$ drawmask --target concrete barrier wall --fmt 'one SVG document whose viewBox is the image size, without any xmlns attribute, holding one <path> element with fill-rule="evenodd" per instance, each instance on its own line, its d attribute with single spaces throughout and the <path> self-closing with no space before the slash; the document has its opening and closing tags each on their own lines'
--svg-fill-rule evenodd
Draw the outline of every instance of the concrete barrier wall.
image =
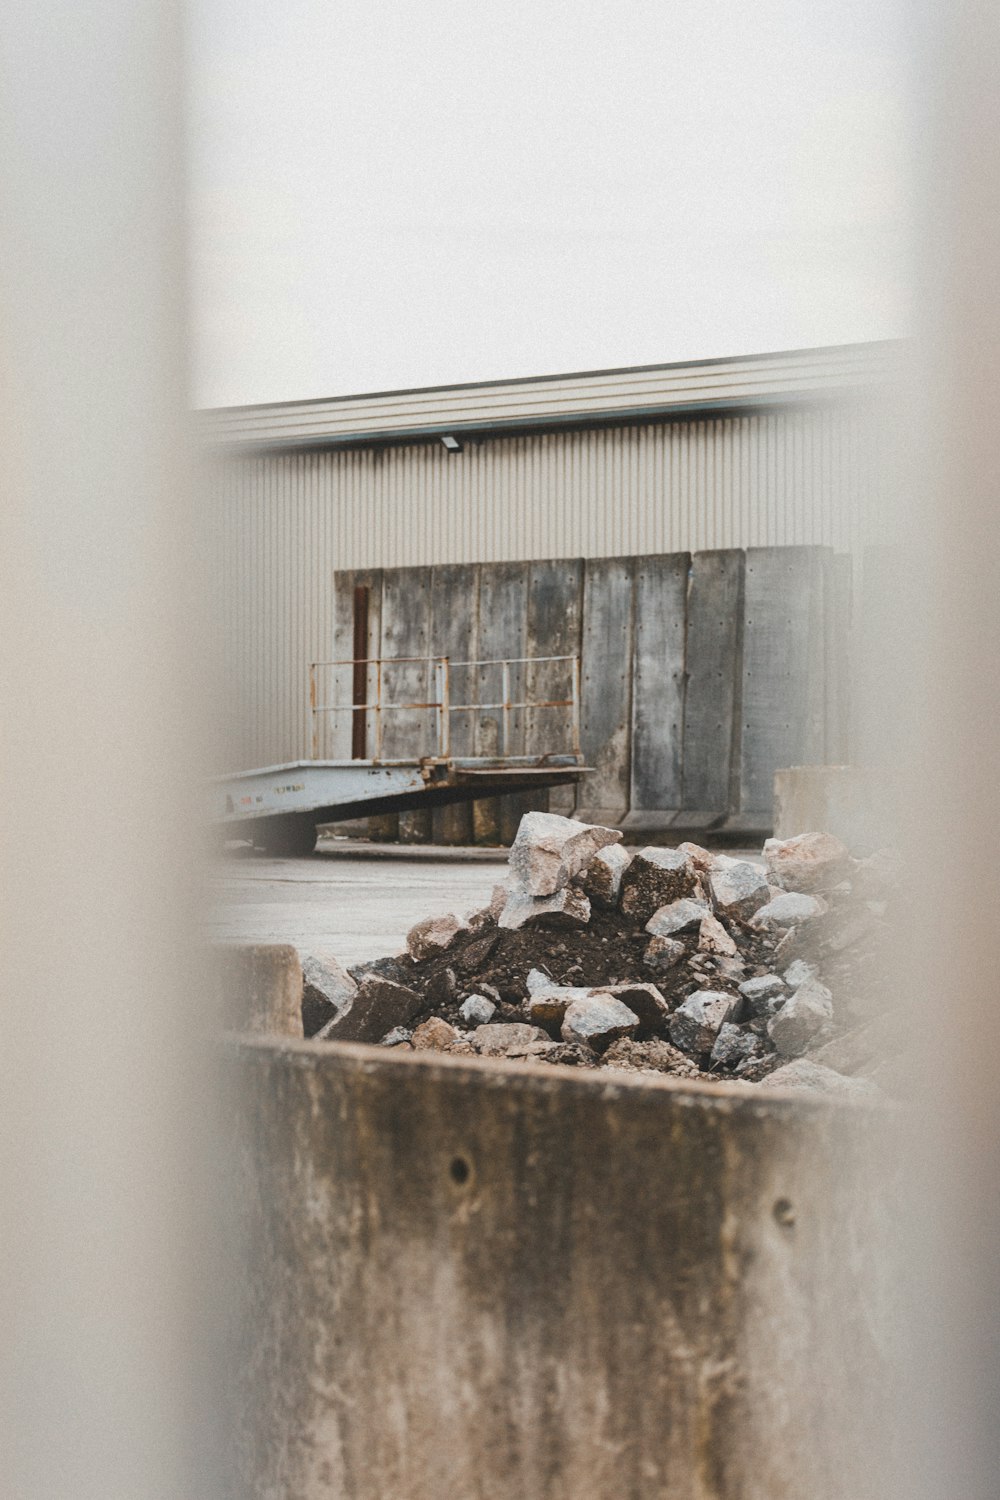
<svg viewBox="0 0 1000 1500">
<path fill-rule="evenodd" d="M 387 655 L 449 654 L 453 659 L 580 654 L 582 661 L 581 738 L 590 774 L 576 795 L 576 810 L 586 818 L 625 825 L 638 835 L 713 828 L 757 837 L 773 826 L 773 774 L 783 766 L 821 764 L 844 755 L 847 739 L 847 658 L 851 607 L 849 561 L 816 547 L 779 547 L 633 557 L 413 568 L 336 575 L 337 656 L 350 655 L 350 600 L 359 581 L 371 589 L 370 651 Z M 434 832 L 446 841 L 495 840 L 515 827 L 520 809 L 501 801 L 439 817 Z M 569 719 L 566 710 L 515 711 L 511 749 L 536 754 L 569 748 Z M 490 756 L 499 748 L 499 714 L 485 710 L 453 718 L 454 748 Z M 565 669 L 553 666 L 512 675 L 513 697 L 565 696 L 569 684 Z M 495 701 L 499 694 L 499 668 L 455 675 L 454 701 Z M 430 726 L 413 713 L 385 741 L 400 752 L 415 748 L 422 724 L 424 753 L 431 748 Z M 414 669 L 397 669 L 393 682 L 414 689 L 432 686 Z M 563 812 L 573 808 L 565 792 L 555 805 Z"/>
<path fill-rule="evenodd" d="M 884 1181 L 875 1192 L 869 1174 L 879 1154 L 886 1119 L 875 1109 L 743 1088 L 621 1078 L 286 1041 L 245 1041 L 228 1053 L 242 1100 L 232 1178 L 245 1251 L 240 1331 L 228 1358 L 239 1417 L 232 1494 L 242 1500 L 512 1500 L 874 1500 L 885 1492 L 890 1436 L 886 1284 L 874 1275 L 893 1210 Z"/>
</svg>

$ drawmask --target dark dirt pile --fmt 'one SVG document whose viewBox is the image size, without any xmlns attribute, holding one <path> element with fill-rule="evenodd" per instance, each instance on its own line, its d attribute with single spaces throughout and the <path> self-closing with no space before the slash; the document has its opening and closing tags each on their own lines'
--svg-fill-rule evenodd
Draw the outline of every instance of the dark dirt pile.
<svg viewBox="0 0 1000 1500">
<path fill-rule="evenodd" d="M 454 917 L 429 919 L 411 932 L 407 952 L 351 971 L 356 992 L 332 997 L 324 1026 L 314 1005 L 312 1032 L 329 1039 L 378 1041 L 384 1045 L 578 1066 L 624 1068 L 757 1083 L 776 1073 L 775 1084 L 861 1093 L 886 1084 L 885 1039 L 892 1020 L 884 1014 L 883 936 L 896 873 L 888 857 L 855 860 L 827 834 L 765 844 L 763 861 L 738 861 L 685 844 L 677 851 L 590 847 L 617 834 L 534 813 L 524 823 L 511 857 L 511 874 L 489 908 L 464 921 Z"/>
</svg>

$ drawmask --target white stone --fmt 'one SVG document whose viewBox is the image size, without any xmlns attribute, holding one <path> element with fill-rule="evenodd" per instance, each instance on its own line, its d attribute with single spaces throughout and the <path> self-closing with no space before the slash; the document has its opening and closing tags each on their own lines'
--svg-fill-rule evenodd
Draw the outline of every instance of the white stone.
<svg viewBox="0 0 1000 1500">
<path fill-rule="evenodd" d="M 740 1003 L 738 997 L 719 991 L 703 990 L 690 995 L 674 1012 L 670 1021 L 670 1038 L 674 1045 L 691 1054 L 700 1054 L 710 1052 L 723 1024 L 731 1019 Z"/>
<path fill-rule="evenodd" d="M 522 888 L 516 886 L 508 890 L 506 902 L 497 924 L 502 929 L 514 929 L 541 924 L 555 926 L 584 926 L 590 921 L 590 903 L 585 894 L 574 886 L 567 886 L 549 896 L 533 897 Z"/>
<path fill-rule="evenodd" d="M 561 1034 L 565 1041 L 587 1045 L 599 1050 L 619 1038 L 633 1035 L 639 1028 L 639 1019 L 629 1007 L 609 994 L 597 992 L 589 997 L 573 1001 L 567 1009 L 562 1023 Z"/>
<path fill-rule="evenodd" d="M 496 1011 L 496 1005 L 486 997 L 480 994 L 472 994 L 463 1001 L 459 1009 L 459 1013 L 462 1019 L 468 1026 L 473 1027 L 489 1023 Z"/>
<path fill-rule="evenodd" d="M 407 949 L 411 957 L 417 962 L 446 952 L 460 933 L 468 931 L 468 925 L 453 913 L 440 916 L 428 918 L 415 925 L 407 935 Z"/>
<path fill-rule="evenodd" d="M 699 937 L 698 946 L 701 951 L 719 956 L 736 957 L 738 950 L 735 941 L 716 917 L 708 913 L 702 918 L 699 928 Z"/>
<path fill-rule="evenodd" d="M 661 1026 L 669 1017 L 669 1006 L 660 991 L 653 983 L 632 981 L 596 988 L 591 992 L 593 996 L 608 995 L 618 1000 L 635 1014 L 643 1028 L 652 1029 Z"/>
<path fill-rule="evenodd" d="M 818 1038 L 833 1018 L 832 996 L 829 990 L 813 978 L 797 989 L 768 1023 L 768 1034 L 781 1056 L 798 1058 Z"/>
<path fill-rule="evenodd" d="M 832 889 L 850 873 L 851 862 L 848 850 L 842 842 L 831 834 L 811 832 L 785 840 L 771 838 L 764 843 L 763 852 L 770 880 L 786 891 L 802 891 L 808 893 Z"/>
<path fill-rule="evenodd" d="M 793 892 L 779 895 L 758 910 L 749 924 L 758 930 L 787 929 L 813 919 L 827 911 L 826 903 L 816 896 Z"/>
<path fill-rule="evenodd" d="M 819 974 L 816 967 L 802 959 L 797 959 L 788 966 L 783 975 L 784 981 L 790 990 L 794 990 Z"/>
<path fill-rule="evenodd" d="M 667 970 L 673 968 L 684 959 L 687 951 L 683 943 L 672 937 L 652 937 L 646 947 L 643 957 L 643 963 L 648 967 L 655 970 Z"/>
<path fill-rule="evenodd" d="M 302 1009 L 303 1032 L 306 1037 L 312 1037 L 326 1024 L 350 1008 L 357 991 L 357 984 L 334 956 L 326 954 L 313 954 L 301 959 L 303 980 Z"/>
<path fill-rule="evenodd" d="M 699 927 L 704 918 L 710 915 L 710 909 L 703 903 L 688 898 L 684 898 L 658 908 L 645 925 L 645 930 L 653 937 L 667 937 Z"/>
<path fill-rule="evenodd" d="M 709 890 L 714 910 L 721 915 L 747 921 L 771 899 L 768 882 L 761 870 L 748 862 L 735 861 L 725 866 L 717 864 L 708 875 Z"/>
<path fill-rule="evenodd" d="M 626 914 L 645 922 L 661 907 L 692 895 L 699 889 L 700 873 L 695 862 L 679 849 L 648 846 L 638 851 L 633 857 L 623 878 L 621 905 Z"/>
<path fill-rule="evenodd" d="M 553 1045 L 550 1038 L 538 1028 L 524 1023 L 486 1024 L 475 1029 L 470 1038 L 472 1046 L 482 1055 L 491 1056 L 526 1057 L 544 1051 Z"/>
<path fill-rule="evenodd" d="M 561 1024 L 568 1007 L 574 1000 L 588 998 L 591 993 L 590 987 L 557 986 L 551 984 L 547 987 L 530 993 L 524 1007 L 530 1021 L 536 1025 L 549 1026 Z"/>
<path fill-rule="evenodd" d="M 596 904 L 613 909 L 619 904 L 624 874 L 631 862 L 632 854 L 620 843 L 606 846 L 596 853 L 587 865 L 584 880 L 584 889 Z"/>
<path fill-rule="evenodd" d="M 562 889 L 585 868 L 599 849 L 622 840 L 621 831 L 582 823 L 555 814 L 534 811 L 524 815 L 510 851 L 509 866 L 512 875 L 528 893 L 534 896 L 551 896 Z"/>
</svg>

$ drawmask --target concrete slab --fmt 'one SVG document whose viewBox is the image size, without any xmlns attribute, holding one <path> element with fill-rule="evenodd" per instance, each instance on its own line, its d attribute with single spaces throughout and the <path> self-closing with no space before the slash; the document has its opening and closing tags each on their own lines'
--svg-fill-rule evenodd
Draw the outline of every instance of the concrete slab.
<svg viewBox="0 0 1000 1500">
<path fill-rule="evenodd" d="M 346 966 L 402 951 L 407 931 L 423 917 L 454 911 L 460 916 L 488 904 L 493 888 L 507 871 L 505 851 L 485 860 L 479 850 L 474 860 L 405 858 L 398 849 L 396 859 L 318 854 L 305 859 L 223 857 L 211 870 L 206 926 L 210 940 L 292 944 L 301 953 L 328 951 Z"/>
</svg>

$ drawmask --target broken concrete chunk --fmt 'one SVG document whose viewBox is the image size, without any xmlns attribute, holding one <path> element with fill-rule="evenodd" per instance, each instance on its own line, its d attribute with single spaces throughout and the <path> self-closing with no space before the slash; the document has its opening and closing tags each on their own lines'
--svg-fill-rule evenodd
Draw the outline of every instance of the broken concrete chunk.
<svg viewBox="0 0 1000 1500">
<path fill-rule="evenodd" d="M 462 1003 L 459 1009 L 459 1013 L 463 1021 L 470 1027 L 488 1024 L 496 1010 L 496 1004 L 485 996 L 480 994 L 474 994 L 467 997 Z"/>
<path fill-rule="evenodd" d="M 509 894 L 510 888 L 507 881 L 494 886 L 487 911 L 494 920 L 498 920 L 505 907 Z"/>
<path fill-rule="evenodd" d="M 748 980 L 739 985 L 739 990 L 747 1003 L 751 1018 L 761 1020 L 769 1020 L 785 1002 L 788 994 L 784 981 L 778 975 L 767 975 Z"/>
<path fill-rule="evenodd" d="M 750 926 L 759 930 L 787 929 L 816 918 L 825 912 L 826 904 L 817 896 L 793 892 L 781 894 L 760 908 L 751 920 Z"/>
<path fill-rule="evenodd" d="M 801 959 L 797 959 L 788 966 L 783 975 L 784 981 L 790 990 L 794 990 L 798 988 L 808 980 L 817 976 L 818 972 L 816 967 Z"/>
<path fill-rule="evenodd" d="M 746 970 L 746 966 L 743 960 L 738 956 L 717 955 L 712 960 L 714 968 L 722 978 L 737 984 L 743 980 Z"/>
<path fill-rule="evenodd" d="M 798 1058 L 782 1065 L 767 1075 L 760 1083 L 761 1088 L 786 1088 L 862 1099 L 879 1097 L 880 1090 L 871 1080 L 863 1078 L 848 1078 L 828 1067 L 804 1058 Z"/>
<path fill-rule="evenodd" d="M 698 887 L 699 871 L 693 862 L 680 850 L 650 846 L 637 851 L 623 877 L 621 905 L 624 912 L 640 921 L 647 921 L 659 908 L 694 894 Z"/>
<path fill-rule="evenodd" d="M 595 988 L 591 993 L 595 996 L 607 995 L 617 999 L 636 1015 L 643 1029 L 652 1029 L 662 1025 L 669 1016 L 669 1006 L 659 989 L 651 983 L 637 982 L 627 982 Z"/>
<path fill-rule="evenodd" d="M 707 877 L 715 864 L 719 857 L 696 843 L 685 841 L 677 846 L 678 852 L 684 854 L 700 875 Z"/>
<path fill-rule="evenodd" d="M 672 1015 L 669 1028 L 671 1041 L 682 1050 L 693 1055 L 710 1052 L 723 1024 L 731 1019 L 738 1006 L 738 997 L 720 991 L 702 990 L 690 995 Z"/>
<path fill-rule="evenodd" d="M 710 1062 L 713 1066 L 733 1069 L 760 1050 L 758 1039 L 750 1032 L 744 1031 L 740 1026 L 726 1021 L 720 1028 L 710 1054 Z"/>
<path fill-rule="evenodd" d="M 430 1017 L 419 1025 L 412 1035 L 412 1044 L 415 1050 L 445 1050 L 460 1039 L 458 1030 L 440 1017 Z"/>
<path fill-rule="evenodd" d="M 613 996 L 605 993 L 595 993 L 584 999 L 575 1000 L 568 1006 L 562 1023 L 561 1032 L 564 1041 L 588 1045 L 596 1051 L 601 1051 L 612 1042 L 621 1037 L 633 1035 L 639 1028 L 639 1019 L 631 1009 Z"/>
<path fill-rule="evenodd" d="M 510 852 L 509 863 L 511 873 L 524 890 L 534 896 L 550 896 L 561 890 L 584 869 L 596 853 L 605 846 L 619 842 L 623 836 L 619 830 L 581 823 L 556 814 L 534 811 L 523 816 Z"/>
<path fill-rule="evenodd" d="M 333 956 L 325 955 L 308 955 L 302 959 L 303 988 L 302 999 L 302 1016 L 303 1032 L 306 1037 L 312 1037 L 327 1023 L 350 1005 L 357 991 L 357 984 Z"/>
<path fill-rule="evenodd" d="M 735 957 L 738 951 L 736 943 L 722 924 L 716 917 L 709 913 L 702 918 L 699 928 L 698 946 L 701 951 L 709 954 L 730 957 Z"/>
<path fill-rule="evenodd" d="M 555 982 L 551 976 L 536 968 L 532 968 L 528 973 L 526 980 L 526 988 L 529 995 L 543 989 L 553 988 Z"/>
<path fill-rule="evenodd" d="M 747 922 L 770 898 L 770 891 L 767 879 L 759 868 L 748 862 L 736 862 L 723 866 L 717 863 L 708 876 L 708 886 L 713 906 L 717 914 Z"/>
<path fill-rule="evenodd" d="M 597 852 L 587 865 L 583 887 L 593 902 L 603 907 L 612 909 L 618 906 L 620 900 L 623 878 L 632 858 L 631 853 L 620 843 L 606 846 Z"/>
<path fill-rule="evenodd" d="M 762 847 L 770 880 L 786 891 L 799 891 L 810 893 L 830 890 L 850 873 L 850 855 L 842 842 L 831 834 L 814 832 L 800 835 L 786 840 L 768 839 Z"/>
<path fill-rule="evenodd" d="M 526 1057 L 552 1045 L 550 1038 L 538 1027 L 521 1023 L 503 1023 L 478 1026 L 469 1039 L 477 1052 L 486 1056 Z"/>
<path fill-rule="evenodd" d="M 709 908 L 703 903 L 687 898 L 683 898 L 658 908 L 645 924 L 645 931 L 656 937 L 667 937 L 698 928 L 705 917 L 710 915 Z"/>
<path fill-rule="evenodd" d="M 469 930 L 467 924 L 459 919 L 456 915 L 451 913 L 441 916 L 428 918 L 414 926 L 407 935 L 407 948 L 410 955 L 417 962 L 443 953 L 452 945 L 459 934 Z"/>
<path fill-rule="evenodd" d="M 767 1028 L 768 1034 L 780 1054 L 786 1057 L 797 1057 L 803 1054 L 833 1018 L 832 993 L 815 979 L 810 979 L 796 990 L 769 1022 Z"/>
<path fill-rule="evenodd" d="M 403 1026 L 426 1006 L 426 999 L 407 987 L 376 975 L 372 975 L 360 984 L 350 1005 L 326 1023 L 317 1035 L 317 1039 L 334 1041 L 377 1042 L 394 1027 Z"/>
<path fill-rule="evenodd" d="M 534 897 L 516 886 L 508 892 L 505 906 L 498 920 L 501 929 L 516 929 L 538 925 L 578 927 L 586 925 L 590 919 L 590 903 L 585 894 L 574 886 L 567 886 L 550 896 Z"/>
<path fill-rule="evenodd" d="M 647 945 L 643 957 L 643 964 L 656 971 L 665 971 L 674 967 L 683 960 L 687 950 L 682 942 L 670 937 L 652 937 Z"/>
<path fill-rule="evenodd" d="M 524 1005 L 524 1010 L 533 1024 L 545 1027 L 560 1026 L 567 1008 L 574 1000 L 586 998 L 592 993 L 590 987 L 559 986 L 550 983 L 546 989 L 538 989 L 528 997 Z"/>
</svg>

